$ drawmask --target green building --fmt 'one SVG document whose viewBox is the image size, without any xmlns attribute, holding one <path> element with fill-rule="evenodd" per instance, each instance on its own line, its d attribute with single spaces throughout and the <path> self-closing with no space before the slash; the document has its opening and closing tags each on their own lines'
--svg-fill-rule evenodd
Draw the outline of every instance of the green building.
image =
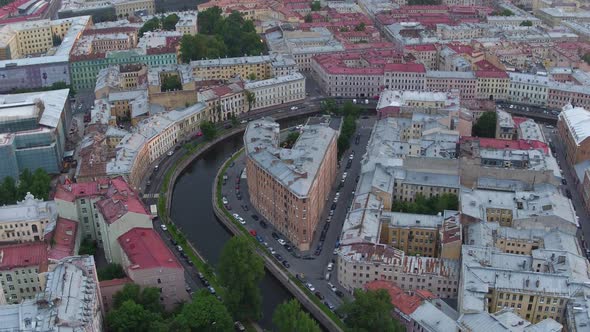
<svg viewBox="0 0 590 332">
<path fill-rule="evenodd" d="M 112 51 L 107 53 L 103 58 L 98 56 L 92 55 L 75 56 L 71 57 L 70 70 L 72 87 L 77 91 L 84 90 L 93 90 L 99 71 L 111 65 L 130 64 L 142 63 L 151 66 L 159 66 L 177 63 L 177 56 L 174 47 L 164 47 L 144 50 L 142 49 L 137 49 L 121 51 Z"/>
</svg>

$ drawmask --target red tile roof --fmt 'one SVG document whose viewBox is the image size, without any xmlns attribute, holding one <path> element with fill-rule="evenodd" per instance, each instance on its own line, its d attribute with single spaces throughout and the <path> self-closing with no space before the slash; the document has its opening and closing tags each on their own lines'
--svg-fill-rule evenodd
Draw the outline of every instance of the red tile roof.
<svg viewBox="0 0 590 332">
<path fill-rule="evenodd" d="M 14 245 L 9 245 L 0 247 L 0 270 L 9 270 L 21 267 L 38 266 L 40 272 L 47 272 L 48 258 L 47 245 L 43 242 L 33 242 L 31 243 L 26 243 Z"/>
<path fill-rule="evenodd" d="M 391 298 L 391 303 L 399 310 L 406 315 L 410 315 L 412 313 L 422 304 L 423 300 L 422 298 L 418 296 L 405 293 L 402 289 L 391 282 L 382 280 L 379 280 L 370 282 L 365 285 L 365 289 L 370 290 L 377 290 L 382 289 L 386 290 L 389 294 Z"/>
<path fill-rule="evenodd" d="M 475 71 L 475 76 L 478 78 L 503 78 L 508 79 L 509 77 L 507 73 L 502 71 L 490 71 L 479 70 Z"/>
<path fill-rule="evenodd" d="M 78 222 L 60 217 L 59 217 L 56 223 L 55 229 L 51 232 L 51 236 L 53 239 L 51 247 L 48 254 L 49 258 L 56 260 L 62 259 L 62 258 L 75 255 L 75 246 Z"/>
<path fill-rule="evenodd" d="M 134 228 L 129 231 L 118 238 L 118 242 L 131 263 L 129 269 L 144 269 L 165 267 L 166 268 L 182 268 L 174 255 L 154 230 L 150 228 Z"/>
<path fill-rule="evenodd" d="M 128 212 L 150 215 L 147 209 L 140 200 L 136 192 L 131 189 L 125 180 L 121 177 L 110 179 L 101 179 L 95 182 L 86 182 L 60 185 L 57 189 L 55 196 L 55 200 L 62 200 L 72 202 L 79 198 L 88 197 L 102 197 L 96 204 L 107 223 L 112 223 Z"/>
<path fill-rule="evenodd" d="M 405 49 L 409 51 L 437 51 L 436 45 L 434 44 L 426 44 L 422 45 L 411 45 L 405 46 Z"/>
<path fill-rule="evenodd" d="M 105 287 L 109 287 L 113 286 L 122 285 L 133 282 L 132 280 L 126 277 L 124 278 L 114 279 L 110 280 L 100 281 L 99 285 L 100 285 L 101 288 Z"/>
<path fill-rule="evenodd" d="M 401 64 L 386 64 L 385 67 L 385 71 L 388 72 L 407 72 L 419 73 L 423 73 L 427 72 L 423 64 L 415 63 L 405 63 Z"/>
</svg>

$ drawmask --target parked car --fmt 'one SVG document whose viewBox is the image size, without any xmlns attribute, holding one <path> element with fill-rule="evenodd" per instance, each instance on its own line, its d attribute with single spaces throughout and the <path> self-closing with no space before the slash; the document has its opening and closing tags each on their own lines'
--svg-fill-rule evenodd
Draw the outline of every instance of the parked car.
<svg viewBox="0 0 590 332">
<path fill-rule="evenodd" d="M 284 246 L 287 251 L 289 251 L 289 252 L 293 250 L 293 249 L 290 245 L 286 244 Z"/>
<path fill-rule="evenodd" d="M 259 223 L 261 227 L 266 229 L 268 227 L 265 221 L 261 220 L 260 221 Z"/>
<path fill-rule="evenodd" d="M 318 291 L 319 292 L 315 292 L 316 297 L 321 300 L 324 300 L 324 296 Z"/>
<path fill-rule="evenodd" d="M 310 291 L 314 292 L 315 290 L 314 286 L 310 283 L 307 283 L 306 286 Z"/>
<path fill-rule="evenodd" d="M 215 287 L 209 286 L 208 285 L 208 289 L 210 293 L 214 295 L 215 293 L 216 295 L 216 292 L 214 288 Z"/>
<path fill-rule="evenodd" d="M 334 310 L 335 308 L 335 306 L 330 303 L 331 302 L 325 301 L 324 303 L 330 310 Z"/>
<path fill-rule="evenodd" d="M 236 321 L 234 324 L 235 330 L 240 332 L 242 331 L 246 331 L 246 329 L 243 324 L 239 321 Z"/>
<path fill-rule="evenodd" d="M 299 108 L 296 106 L 292 106 L 290 109 L 293 111 L 297 110 Z"/>
<path fill-rule="evenodd" d="M 335 293 L 338 297 L 342 298 L 344 295 L 344 293 L 342 291 L 338 290 L 336 290 Z"/>
<path fill-rule="evenodd" d="M 163 224 L 161 224 L 160 227 L 163 231 L 167 231 L 167 226 Z"/>
<path fill-rule="evenodd" d="M 286 241 L 280 238 L 276 240 L 278 241 L 276 242 L 280 242 L 278 243 L 284 246 L 286 243 Z"/>
<path fill-rule="evenodd" d="M 167 152 L 167 156 L 172 156 L 174 154 L 174 150 L 171 150 Z"/>
<path fill-rule="evenodd" d="M 567 180 L 564 178 L 563 177 L 561 181 L 563 185 L 567 185 Z"/>
<path fill-rule="evenodd" d="M 332 283 L 328 282 L 328 285 L 333 292 L 336 292 L 337 289 Z"/>
<path fill-rule="evenodd" d="M 256 215 L 255 214 L 251 215 L 252 219 L 256 221 L 260 220 L 258 219 L 260 218 Z"/>
<path fill-rule="evenodd" d="M 329 271 L 332 271 L 333 269 L 334 264 L 330 262 L 327 267 L 328 272 Z"/>
<path fill-rule="evenodd" d="M 183 248 L 179 245 L 177 245 L 176 248 L 179 252 L 183 252 Z"/>
<path fill-rule="evenodd" d="M 271 237 L 272 235 L 273 239 L 278 240 L 280 238 L 278 234 L 276 232 L 272 232 Z"/>
<path fill-rule="evenodd" d="M 282 263 L 284 267 L 289 268 L 290 266 L 290 265 L 287 260 L 283 260 Z"/>
</svg>

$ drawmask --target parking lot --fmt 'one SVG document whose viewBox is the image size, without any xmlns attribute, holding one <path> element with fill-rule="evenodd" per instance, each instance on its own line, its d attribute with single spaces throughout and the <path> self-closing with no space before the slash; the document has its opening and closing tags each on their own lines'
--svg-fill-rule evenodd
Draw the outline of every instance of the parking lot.
<svg viewBox="0 0 590 332">
<path fill-rule="evenodd" d="M 284 237 L 274 229 L 269 221 L 264 219 L 251 206 L 248 194 L 247 181 L 243 174 L 245 166 L 245 155 L 241 154 L 227 170 L 225 183 L 222 187 L 222 192 L 226 205 L 244 227 L 248 229 L 288 270 L 305 284 L 312 284 L 308 288 L 328 305 L 334 308 L 342 303 L 342 296 L 349 296 L 344 289 L 339 287 L 337 279 L 335 256 L 334 250 L 341 232 L 342 226 L 350 205 L 360 172 L 360 161 L 366 150 L 366 146 L 376 117 L 365 117 L 360 119 L 357 124 L 357 131 L 351 140 L 351 148 L 342 155 L 336 179 L 322 215 L 321 221 L 317 227 L 311 249 L 307 252 L 300 252 L 290 243 L 283 242 Z"/>
</svg>

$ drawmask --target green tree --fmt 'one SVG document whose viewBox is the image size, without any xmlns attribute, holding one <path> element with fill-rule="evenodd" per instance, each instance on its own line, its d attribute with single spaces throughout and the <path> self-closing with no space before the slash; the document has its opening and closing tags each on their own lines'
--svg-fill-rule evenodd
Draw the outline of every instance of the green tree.
<svg viewBox="0 0 590 332">
<path fill-rule="evenodd" d="M 238 119 L 235 114 L 233 114 L 230 116 L 230 120 L 233 126 L 237 126 L 239 123 Z"/>
<path fill-rule="evenodd" d="M 435 196 L 428 198 L 421 194 L 416 194 L 413 202 L 401 201 L 396 201 L 392 206 L 392 211 L 419 214 L 424 214 L 435 215 L 446 210 L 458 210 L 458 199 L 457 195 L 450 193 L 446 193 L 444 194 Z"/>
<path fill-rule="evenodd" d="M 33 185 L 33 176 L 30 170 L 28 169 L 24 169 L 21 173 L 19 177 L 19 181 L 17 199 L 21 199 L 25 197 L 25 196 L 31 189 Z"/>
<path fill-rule="evenodd" d="M 80 255 L 95 255 L 97 247 L 97 242 L 89 238 L 84 238 L 81 243 L 80 246 L 78 253 Z"/>
<path fill-rule="evenodd" d="M 259 283 L 262 279 L 264 275 L 264 265 L 262 259 L 255 252 L 248 238 L 244 236 L 235 236 L 228 241 L 222 250 L 218 267 L 219 282 L 224 286 L 224 299 L 229 311 L 232 313 L 233 317 L 239 320 L 259 320 L 261 317 L 261 305 L 262 301 L 260 292 Z"/>
<path fill-rule="evenodd" d="M 207 34 L 213 34 L 217 32 L 221 23 L 223 19 L 221 15 L 222 11 L 219 7 L 215 6 L 207 9 L 198 13 L 198 29 L 200 33 Z"/>
<path fill-rule="evenodd" d="M 170 327 L 170 331 L 202 331 L 213 332 L 222 331 L 226 332 L 233 331 L 233 320 L 226 307 L 214 297 L 204 290 L 200 290 L 196 294 L 191 302 L 184 305 L 181 311 L 173 320 Z"/>
<path fill-rule="evenodd" d="M 170 74 L 164 74 L 166 75 L 162 75 L 161 90 L 162 92 L 173 91 L 178 91 L 182 90 L 182 84 L 178 75 Z"/>
<path fill-rule="evenodd" d="M 163 30 L 174 31 L 176 28 L 176 24 L 177 24 L 179 20 L 179 16 L 176 14 L 172 14 L 167 16 L 162 20 L 162 28 Z"/>
<path fill-rule="evenodd" d="M 142 291 L 138 303 L 142 305 L 146 310 L 156 313 L 160 313 L 164 312 L 164 308 L 160 300 L 160 289 L 155 287 L 145 287 Z"/>
<path fill-rule="evenodd" d="M 250 73 L 252 74 L 248 75 L 248 79 L 253 81 L 257 79 L 257 77 L 255 73 Z"/>
<path fill-rule="evenodd" d="M 282 146 L 285 148 L 291 148 L 294 144 L 298 138 L 300 134 L 298 131 L 294 131 L 294 132 L 289 133 Z"/>
<path fill-rule="evenodd" d="M 355 26 L 355 31 L 361 32 L 359 31 L 364 31 L 366 27 L 366 24 L 363 22 L 359 23 L 359 24 Z"/>
<path fill-rule="evenodd" d="M 144 25 L 140 28 L 138 33 L 140 38 L 141 37 L 146 33 L 144 32 L 153 31 L 161 28 L 161 23 L 158 17 L 154 15 L 154 17 L 144 23 Z"/>
<path fill-rule="evenodd" d="M 321 330 L 317 322 L 310 317 L 310 315 L 302 310 L 298 301 L 292 298 L 291 300 L 280 304 L 275 310 L 273 314 L 273 322 L 277 329 L 278 332 L 320 332 Z"/>
<path fill-rule="evenodd" d="M 44 169 L 38 168 L 32 175 L 32 182 L 28 190 L 32 194 L 37 198 L 45 200 L 49 199 L 49 192 L 51 188 L 51 178 Z"/>
<path fill-rule="evenodd" d="M 119 306 L 108 313 L 106 317 L 106 324 L 109 331 L 125 332 L 132 331 L 165 331 L 165 327 L 163 325 L 163 320 L 160 314 L 148 311 L 144 308 L 130 299 L 125 301 Z"/>
<path fill-rule="evenodd" d="M 343 32 L 348 32 L 349 30 L 347 27 L 343 27 L 338 31 Z"/>
<path fill-rule="evenodd" d="M 256 98 L 255 93 L 248 90 L 245 90 L 245 94 L 248 105 L 248 112 L 250 112 L 254 103 L 256 102 Z"/>
<path fill-rule="evenodd" d="M 323 100 L 320 104 L 320 108 L 323 112 L 327 112 L 334 113 L 338 111 L 338 105 L 337 105 L 335 100 L 331 98 L 330 98 Z"/>
<path fill-rule="evenodd" d="M 205 139 L 209 141 L 213 139 L 217 134 L 217 130 L 215 126 L 212 122 L 208 121 L 203 121 L 200 126 L 202 132 Z"/>
<path fill-rule="evenodd" d="M 385 290 L 367 291 L 361 289 L 357 289 L 354 294 L 355 300 L 352 302 L 346 302 L 337 310 L 346 316 L 344 323 L 348 326 L 351 331 L 360 332 L 370 332 L 375 331 L 392 332 L 401 331 L 401 329 L 391 315 L 393 308 L 389 294 Z"/>
<path fill-rule="evenodd" d="M 321 10 L 321 5 L 320 1 L 313 1 L 312 3 L 311 1 L 310 7 L 312 11 L 317 11 Z"/>
<path fill-rule="evenodd" d="M 589 66 L 590 64 L 590 53 L 586 53 L 582 58 Z"/>
<path fill-rule="evenodd" d="M 123 278 L 126 276 L 124 271 L 121 265 L 114 263 L 109 263 L 106 267 L 98 269 L 97 273 L 98 275 L 98 279 L 101 281 L 106 280 L 110 280 L 114 279 Z"/>
<path fill-rule="evenodd" d="M 0 205 L 8 205 L 15 204 L 17 200 L 17 187 L 14 178 L 10 176 L 6 176 L 3 180 L 0 186 Z"/>
<path fill-rule="evenodd" d="M 492 111 L 488 111 L 481 115 L 472 129 L 472 135 L 477 137 L 481 137 L 494 138 L 495 136 L 497 116 L 496 112 Z"/>
<path fill-rule="evenodd" d="M 312 23 L 313 22 L 313 18 L 311 14 L 309 12 L 306 16 L 305 14 L 304 21 L 304 22 L 308 23 Z"/>
<path fill-rule="evenodd" d="M 508 9 L 504 9 L 500 11 L 496 11 L 491 14 L 493 16 L 513 16 L 514 14 L 513 12 Z"/>
<path fill-rule="evenodd" d="M 524 20 L 526 21 L 522 21 L 520 24 L 520 26 L 525 26 L 529 27 L 533 25 L 532 21 L 528 20 Z"/>
</svg>

